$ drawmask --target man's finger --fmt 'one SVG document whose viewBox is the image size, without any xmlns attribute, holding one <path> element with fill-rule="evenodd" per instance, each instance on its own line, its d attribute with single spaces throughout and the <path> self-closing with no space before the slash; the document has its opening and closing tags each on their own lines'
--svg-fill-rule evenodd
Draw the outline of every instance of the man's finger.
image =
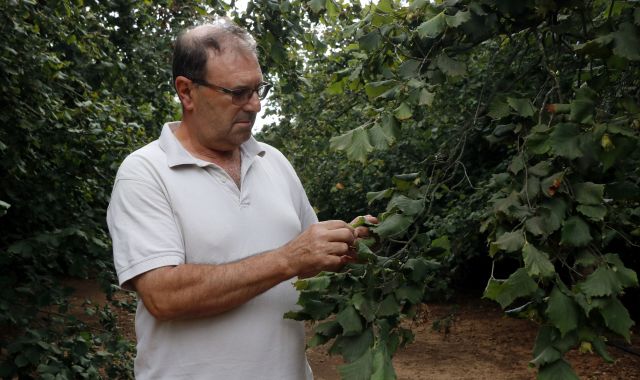
<svg viewBox="0 0 640 380">
<path fill-rule="evenodd" d="M 368 237 L 369 235 L 369 228 L 365 227 L 357 227 L 355 231 L 356 238 L 364 237 Z"/>
<path fill-rule="evenodd" d="M 318 223 L 320 224 L 326 228 L 330 230 L 333 230 L 342 228 L 353 229 L 349 224 L 341 220 L 328 220 Z"/>
<path fill-rule="evenodd" d="M 346 228 L 342 228 L 338 229 L 327 231 L 328 241 L 335 242 L 343 242 L 351 245 L 356 238 L 354 230 Z"/>
<path fill-rule="evenodd" d="M 379 222 L 378 218 L 374 216 L 368 214 L 363 217 L 367 220 L 366 221 L 372 224 L 378 224 Z"/>
</svg>

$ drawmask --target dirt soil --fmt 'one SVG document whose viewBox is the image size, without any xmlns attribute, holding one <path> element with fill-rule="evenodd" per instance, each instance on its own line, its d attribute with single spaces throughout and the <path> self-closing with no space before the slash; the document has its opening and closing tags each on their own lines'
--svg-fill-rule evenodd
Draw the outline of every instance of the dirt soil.
<svg viewBox="0 0 640 380">
<path fill-rule="evenodd" d="M 398 379 L 415 380 L 502 380 L 535 379 L 536 371 L 528 366 L 537 329 L 533 322 L 506 317 L 495 303 L 474 297 L 462 297 L 453 302 L 441 304 L 425 304 L 421 319 L 413 324 L 412 329 L 415 335 L 415 341 L 397 352 L 393 361 Z M 611 364 L 605 363 L 597 354 L 572 352 L 566 357 L 582 380 L 640 380 L 640 338 L 637 327 L 629 347 L 635 354 L 608 345 L 609 354 L 616 360 Z M 342 362 L 340 357 L 327 355 L 327 347 L 317 347 L 306 352 L 316 380 L 340 380 L 337 368 Z M 83 281 L 71 281 L 67 284 L 77 289 L 74 303 L 89 299 L 98 304 L 105 304 L 104 296 L 96 285 Z M 120 325 L 130 339 L 134 341 L 133 314 L 119 311 Z M 440 331 L 432 329 L 433 322 L 442 321 Z M 443 325 L 447 316 L 451 322 L 447 334 Z M 310 338 L 311 326 L 306 327 Z M 125 298 L 131 296 L 120 294 Z"/>
<path fill-rule="evenodd" d="M 457 302 L 425 305 L 424 318 L 412 328 L 416 336 L 414 343 L 398 351 L 393 360 L 398 379 L 417 380 L 498 380 L 535 379 L 536 371 L 528 366 L 538 327 L 533 322 L 506 317 L 495 303 L 477 298 L 459 298 Z M 582 380 L 625 380 L 640 379 L 640 356 L 628 353 L 618 348 L 609 347 L 609 353 L 616 361 L 612 364 L 607 364 L 596 354 L 573 352 L 566 356 Z M 339 380 L 339 376 L 336 367 L 342 363 L 341 358 L 328 356 L 325 348 L 308 349 L 308 355 L 316 380 Z M 449 317 L 452 322 L 446 335 L 443 326 L 438 332 L 432 328 L 433 322 Z M 632 349 L 640 353 L 640 337 L 636 333 L 632 338 Z"/>
</svg>

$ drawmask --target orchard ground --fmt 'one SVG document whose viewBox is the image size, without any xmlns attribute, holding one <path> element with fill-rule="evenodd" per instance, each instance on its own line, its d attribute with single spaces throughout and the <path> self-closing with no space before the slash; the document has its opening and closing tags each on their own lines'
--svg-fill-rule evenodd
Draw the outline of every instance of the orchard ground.
<svg viewBox="0 0 640 380">
<path fill-rule="evenodd" d="M 398 379 L 415 380 L 500 380 L 535 379 L 536 371 L 528 366 L 538 326 L 530 321 L 506 317 L 495 303 L 474 297 L 460 297 L 447 303 L 424 304 L 419 318 L 411 323 L 415 336 L 415 341 L 399 351 L 394 358 L 394 365 Z M 609 353 L 615 359 L 613 364 L 606 363 L 595 353 L 573 351 L 566 357 L 582 380 L 629 380 L 640 379 L 640 331 L 636 325 L 630 347 L 636 354 L 630 353 L 613 346 L 608 346 Z M 340 357 L 327 355 L 327 347 L 318 347 L 306 351 L 316 380 L 340 380 L 337 368 L 342 362 Z M 90 299 L 94 304 L 102 304 L 106 302 L 104 295 L 93 282 L 82 280 L 68 280 L 67 285 L 76 289 L 72 302 L 77 306 Z M 135 340 L 133 313 L 118 309 L 119 323 L 130 340 Z M 131 299 L 131 294 L 121 293 L 116 296 L 121 299 Z M 312 331 L 309 325 L 307 331 Z"/>
</svg>

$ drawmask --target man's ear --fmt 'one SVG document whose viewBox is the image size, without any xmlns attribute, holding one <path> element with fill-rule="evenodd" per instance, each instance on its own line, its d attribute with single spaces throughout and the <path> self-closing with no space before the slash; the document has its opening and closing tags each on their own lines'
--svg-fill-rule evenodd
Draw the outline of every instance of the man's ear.
<svg viewBox="0 0 640 380">
<path fill-rule="evenodd" d="M 193 90 L 192 81 L 187 78 L 183 76 L 177 76 L 175 80 L 175 85 L 176 91 L 181 102 L 183 110 L 188 111 L 193 110 L 194 105 L 193 101 L 192 92 Z"/>
</svg>

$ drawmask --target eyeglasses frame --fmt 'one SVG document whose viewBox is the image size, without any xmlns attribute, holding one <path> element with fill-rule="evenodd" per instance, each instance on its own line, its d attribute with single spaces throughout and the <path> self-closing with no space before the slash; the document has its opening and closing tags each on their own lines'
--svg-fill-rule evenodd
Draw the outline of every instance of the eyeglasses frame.
<svg viewBox="0 0 640 380">
<path fill-rule="evenodd" d="M 207 87 L 213 90 L 224 94 L 231 95 L 232 101 L 235 105 L 243 105 L 249 102 L 254 92 L 259 96 L 257 97 L 261 100 L 265 99 L 270 89 L 272 88 L 272 84 L 268 82 L 261 82 L 254 88 L 230 89 L 214 84 L 202 79 L 190 79 L 193 83 Z M 242 95 L 250 89 L 250 95 Z M 264 94 L 260 93 L 264 90 Z M 242 99 L 239 101 L 236 99 Z"/>
</svg>

